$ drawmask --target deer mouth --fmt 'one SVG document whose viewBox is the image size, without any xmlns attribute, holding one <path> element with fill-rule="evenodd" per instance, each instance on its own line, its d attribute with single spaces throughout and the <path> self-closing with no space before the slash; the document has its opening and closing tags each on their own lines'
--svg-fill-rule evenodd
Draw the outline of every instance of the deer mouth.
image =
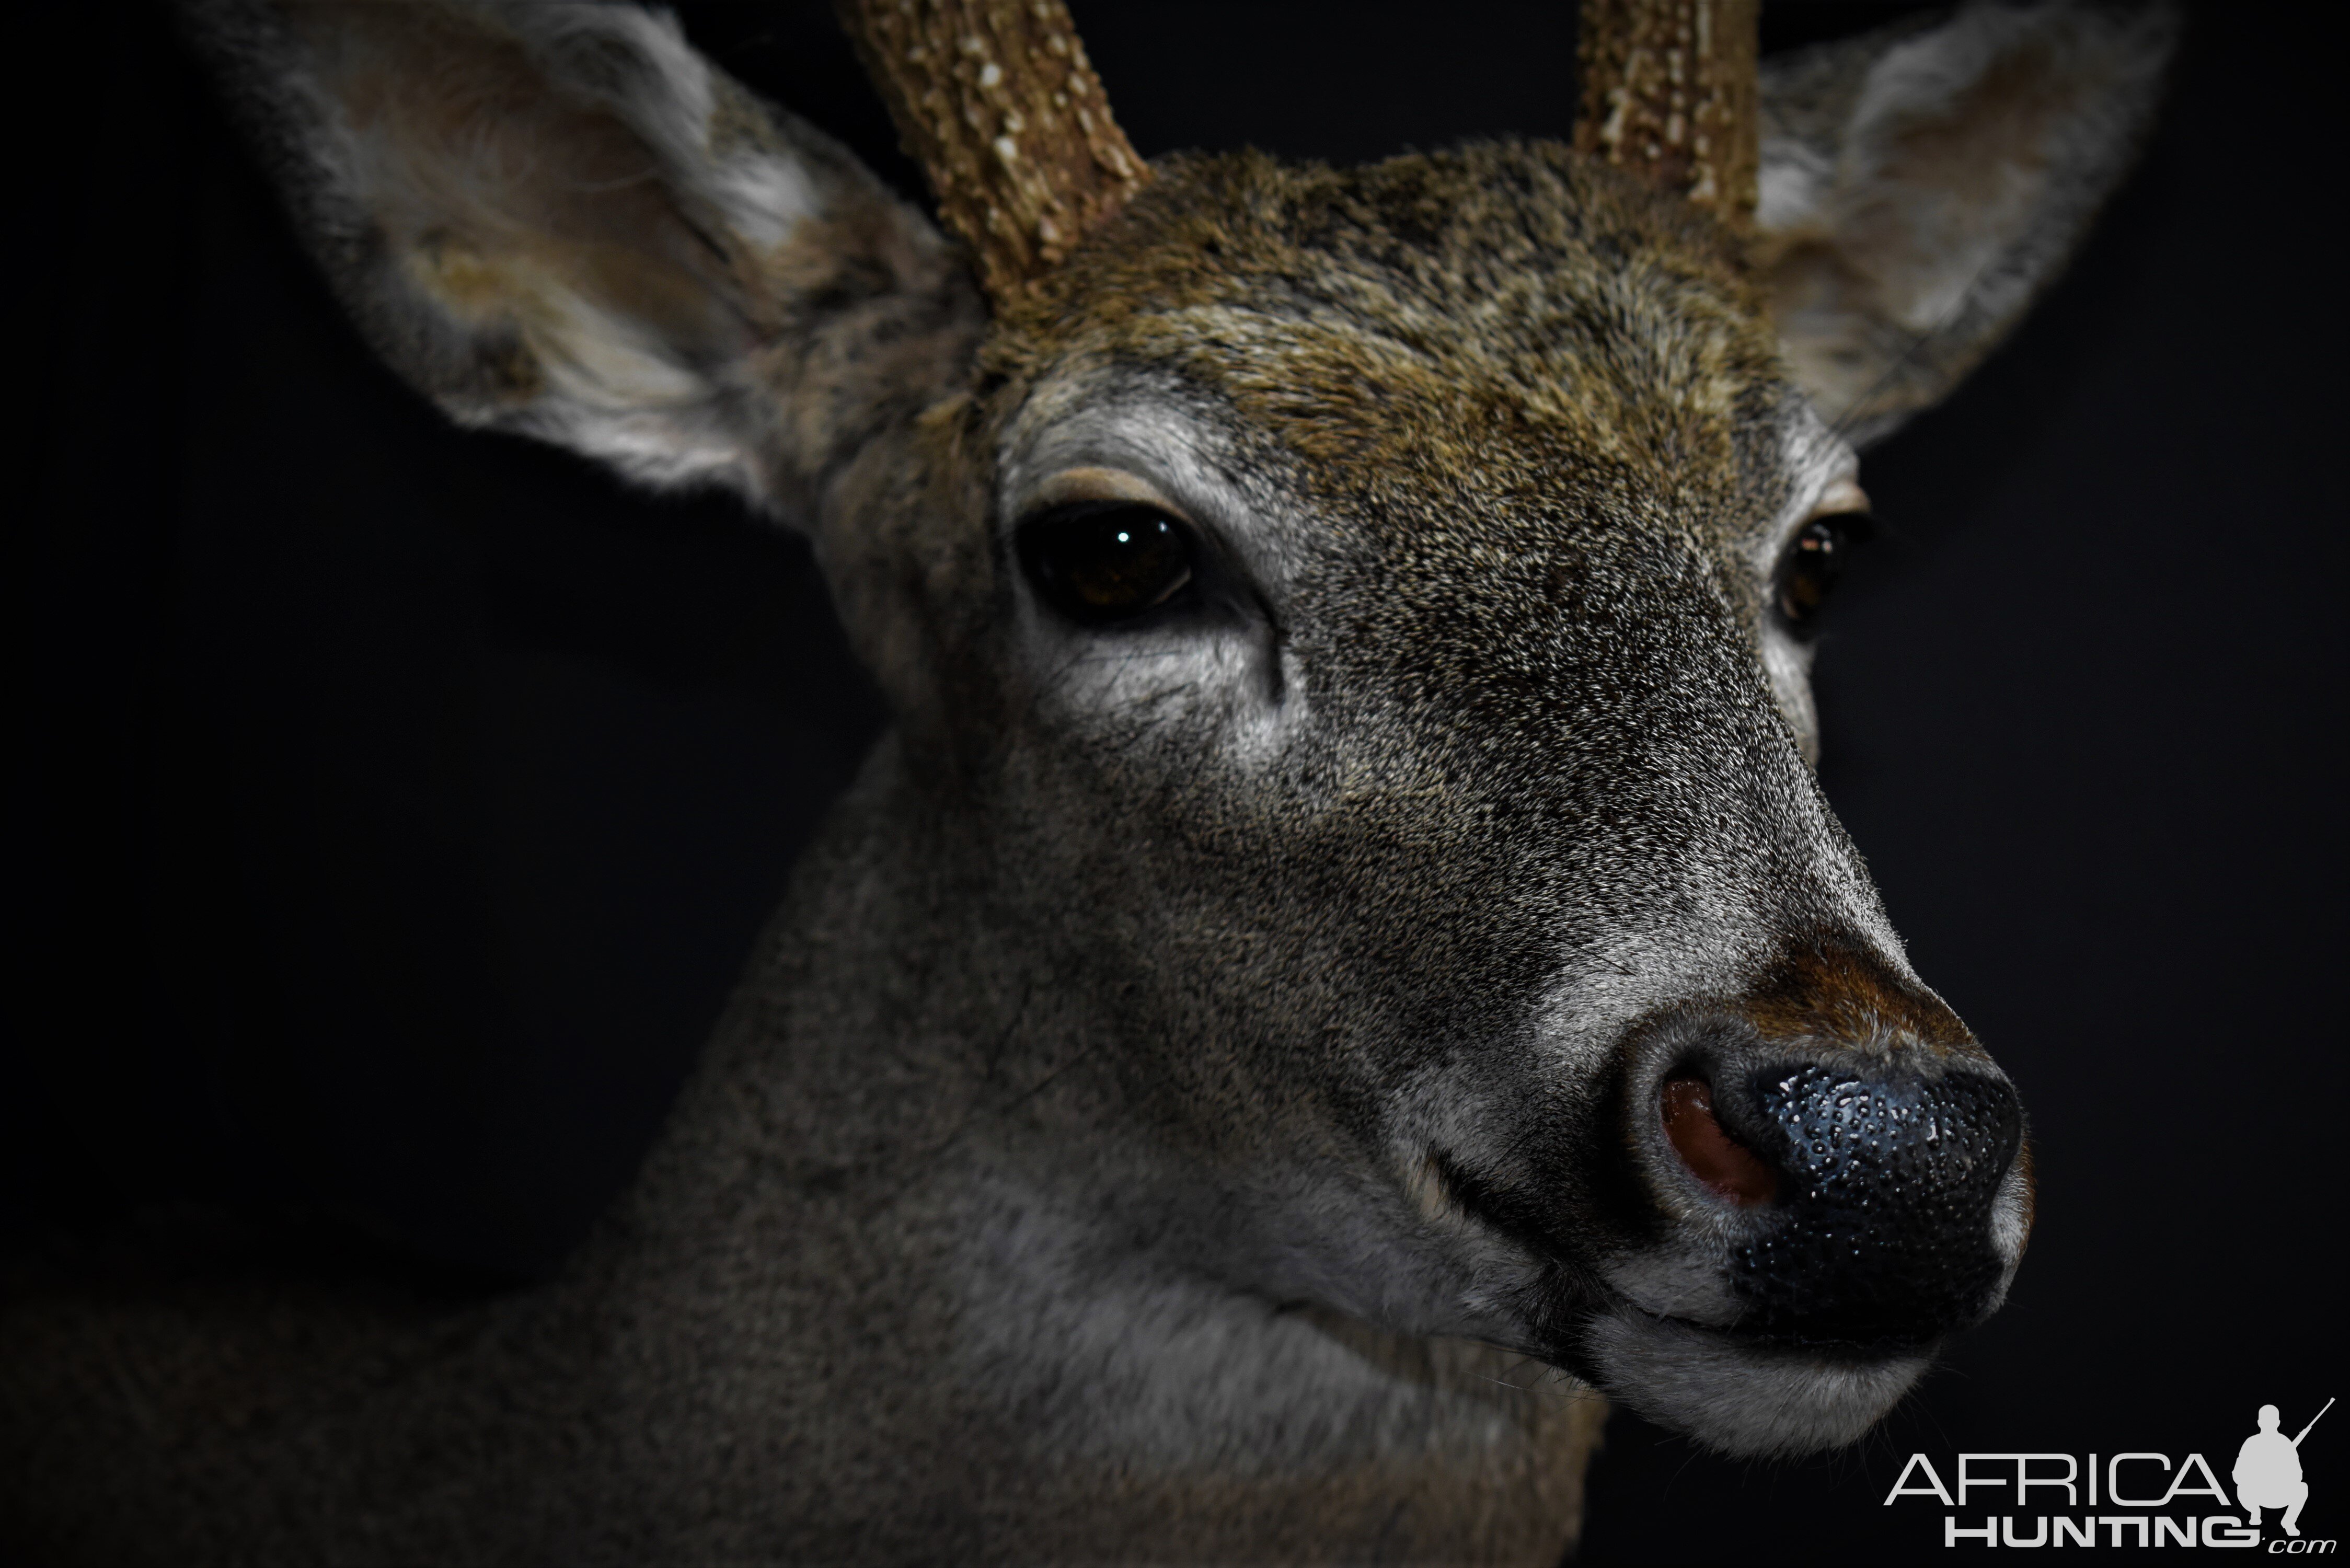
<svg viewBox="0 0 2350 1568">
<path fill-rule="evenodd" d="M 1849 1444 L 1860 1438 L 1913 1387 L 1931 1365 L 1933 1345 L 1866 1347 L 1833 1342 L 1805 1345 L 1648 1314 L 1621 1301 L 1591 1314 L 1578 1328 L 1575 1360 L 1582 1374 L 1659 1424 L 1677 1429 L 1708 1447 L 1736 1457 L 1792 1456 Z"/>
<path fill-rule="evenodd" d="M 1529 1235 L 1517 1204 L 1465 1173 L 1451 1176 L 1446 1184 L 1463 1215 L 1507 1241 L 1535 1267 L 1534 1282 L 1514 1296 L 1521 1333 L 1505 1337 L 1510 1348 L 1538 1356 L 1607 1391 L 1648 1418 L 1732 1457 L 1794 1456 L 1856 1441 L 1911 1388 L 1929 1366 L 1940 1335 L 1930 1333 L 1860 1339 L 1831 1334 L 1809 1334 L 1756 1322 L 1715 1279 L 1677 1262 L 1649 1269 L 1578 1265 L 1563 1253 L 1555 1239 Z"/>
<path fill-rule="evenodd" d="M 1976 1048 L 1931 1050 L 1898 1042 L 1861 1050 L 1837 1042 L 1768 1035 L 1738 1014 L 1709 1008 L 1643 1031 L 1623 1049 L 1614 1091 L 1596 1117 L 1620 1136 L 1510 1139 L 1511 1163 L 1488 1169 L 1459 1158 L 1435 1159 L 1448 1199 L 1531 1270 L 1510 1303 L 1533 1351 L 1610 1391 L 1649 1417 L 1733 1455 L 1794 1454 L 1855 1441 L 1917 1382 L 1945 1336 L 1977 1323 L 2001 1304 L 2021 1253 L 2031 1205 L 2022 1112 L 2013 1090 Z"/>
</svg>

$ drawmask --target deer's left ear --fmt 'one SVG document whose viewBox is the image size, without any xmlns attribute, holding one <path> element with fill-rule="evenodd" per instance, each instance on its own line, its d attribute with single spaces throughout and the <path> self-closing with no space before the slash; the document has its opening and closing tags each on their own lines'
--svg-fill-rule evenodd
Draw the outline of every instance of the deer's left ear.
<svg viewBox="0 0 2350 1568">
<path fill-rule="evenodd" d="M 2131 163 L 2151 118 L 2179 26 L 2173 5 L 2018 6 L 1977 3 L 1932 26 L 1901 23 L 1866 36 L 1768 58 L 1762 63 L 1759 241 L 1783 343 L 1797 381 L 1856 445 L 1877 440 L 1942 397 L 2015 325 L 2036 295 L 2056 275 Z"/>
<path fill-rule="evenodd" d="M 755 99 L 689 48 L 673 18 L 630 5 L 519 3 L 352 5 L 295 0 L 182 0 L 192 31 L 266 152 L 300 234 L 380 356 L 461 423 L 537 435 L 656 483 L 723 483 L 803 522 L 816 486 L 873 431 L 951 389 L 966 368 L 984 312 L 963 263 L 935 229 L 821 132 Z"/>
</svg>

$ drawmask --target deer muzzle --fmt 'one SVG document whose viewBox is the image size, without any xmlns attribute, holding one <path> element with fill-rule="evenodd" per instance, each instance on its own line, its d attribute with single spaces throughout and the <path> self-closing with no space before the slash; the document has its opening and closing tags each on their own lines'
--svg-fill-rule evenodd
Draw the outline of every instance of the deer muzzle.
<svg viewBox="0 0 2350 1568">
<path fill-rule="evenodd" d="M 2031 1206 L 2022 1110 L 2013 1087 L 1939 1001 L 1880 963 L 1846 959 L 1804 966 L 1752 996 L 1677 1010 L 1634 1031 L 1623 1046 L 1614 1174 L 1594 1171 L 1595 1190 L 1614 1190 L 1614 1240 L 1596 1271 L 1606 1297 L 1572 1334 L 1578 1366 L 1645 1413 L 1731 1453 L 1792 1452 L 1853 1440 L 1912 1385 L 1942 1337 L 1981 1320 L 2002 1303 L 2023 1248 Z"/>
<path fill-rule="evenodd" d="M 1977 1321 L 1995 1302 L 2011 1262 L 2000 1244 L 1999 1198 L 2022 1148 L 2021 1103 L 2002 1078 L 1964 1070 L 1930 1075 L 1897 1058 L 1858 1062 L 1783 1055 L 1773 1060 L 1715 1063 L 1709 1077 L 1685 1070 L 1667 1079 L 1658 1104 L 1666 1140 L 1685 1171 L 1717 1199 L 1739 1210 L 1724 1277 L 1740 1308 L 1735 1329 L 1754 1337 L 1866 1345 L 1925 1341 Z"/>
</svg>

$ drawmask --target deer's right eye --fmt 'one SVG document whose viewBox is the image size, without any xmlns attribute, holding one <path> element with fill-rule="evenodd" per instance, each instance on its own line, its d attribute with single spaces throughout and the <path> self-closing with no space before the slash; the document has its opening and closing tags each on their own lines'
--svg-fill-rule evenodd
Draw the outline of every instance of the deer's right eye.
<svg viewBox="0 0 2350 1568">
<path fill-rule="evenodd" d="M 1128 501 L 1087 501 L 1054 507 L 1022 524 L 1014 544 L 1024 568 L 1046 603 L 1080 625 L 1102 625 L 1135 618 L 1174 601 L 1192 581 L 1193 544 L 1187 525 L 1154 507 Z"/>
<path fill-rule="evenodd" d="M 1791 543 L 1779 571 L 1774 595 L 1781 616 L 1796 637 L 1807 639 L 1816 631 L 1816 620 L 1838 578 L 1854 545 L 1872 533 L 1871 520 L 1864 511 L 1824 514 L 1811 519 Z"/>
</svg>

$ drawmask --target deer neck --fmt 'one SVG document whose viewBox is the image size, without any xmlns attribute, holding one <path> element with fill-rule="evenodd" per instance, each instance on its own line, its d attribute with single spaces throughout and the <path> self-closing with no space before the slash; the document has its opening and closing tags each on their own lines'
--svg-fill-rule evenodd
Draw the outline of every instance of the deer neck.
<svg viewBox="0 0 2350 1568">
<path fill-rule="evenodd" d="M 1605 1406 L 1578 1385 L 1481 1346 L 1409 1339 L 1235 1287 L 1191 1266 L 1178 1243 L 1184 1220 L 1149 1190 L 1105 1197 L 1106 1179 L 1148 1189 L 1150 1163 L 1071 1129 L 1097 1123 L 1106 1090 L 1077 1038 L 1055 1038 L 1037 974 L 1004 940 L 953 822 L 931 806 L 899 742 L 885 741 L 815 848 L 639 1180 L 565 1290 L 619 1432 L 667 1431 L 667 1451 L 647 1461 L 683 1475 L 726 1471 L 721 1456 L 788 1435 L 803 1453 L 782 1485 L 806 1485 L 801 1516 L 858 1512 L 859 1474 L 932 1475 L 939 1500 L 1023 1497 L 1023 1532 L 1098 1554 L 1181 1538 L 1191 1552 L 1262 1551 L 1270 1521 L 1323 1532 L 1390 1514 L 1393 1498 L 1412 1497 L 1430 1527 L 1473 1532 L 1534 1519 L 1525 1553 L 1554 1561 L 1579 1508 L 1581 1462 Z M 1234 1485 L 1233 1456 L 1245 1455 L 1258 1482 Z"/>
</svg>

